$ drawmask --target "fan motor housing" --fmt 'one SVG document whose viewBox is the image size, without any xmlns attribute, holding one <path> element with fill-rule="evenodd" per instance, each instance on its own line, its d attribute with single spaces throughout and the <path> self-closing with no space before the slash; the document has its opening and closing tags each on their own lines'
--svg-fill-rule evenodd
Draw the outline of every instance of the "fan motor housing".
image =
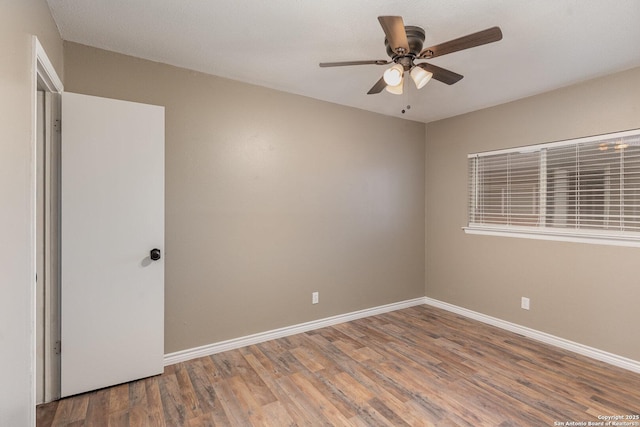
<svg viewBox="0 0 640 427">
<path fill-rule="evenodd" d="M 405 26 L 406 34 L 409 46 L 409 52 L 404 54 L 403 56 L 408 56 L 415 57 L 421 52 L 422 48 L 425 38 L 425 33 L 423 29 L 419 27 L 415 26 Z M 385 38 L 384 42 L 388 56 L 395 60 L 399 55 L 391 49 L 387 39 Z"/>
</svg>

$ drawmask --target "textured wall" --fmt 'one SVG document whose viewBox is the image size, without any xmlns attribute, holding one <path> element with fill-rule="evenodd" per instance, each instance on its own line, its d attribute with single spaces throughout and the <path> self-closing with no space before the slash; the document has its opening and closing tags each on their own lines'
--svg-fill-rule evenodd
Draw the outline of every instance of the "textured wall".
<svg viewBox="0 0 640 427">
<path fill-rule="evenodd" d="M 426 184 L 427 215 L 426 288 L 427 296 L 552 334 L 564 338 L 640 361 L 640 342 L 637 338 L 639 287 L 638 263 L 640 249 L 586 244 L 471 235 L 466 235 L 461 228 L 467 223 L 467 153 L 527 145 L 630 129 L 640 127 L 640 69 L 634 69 L 551 92 L 427 125 Z M 520 310 L 520 296 L 531 298 L 531 311 Z"/>
<path fill-rule="evenodd" d="M 32 46 L 32 35 L 37 35 L 59 75 L 62 76 L 62 41 L 44 0 L 23 0 L 19 1 L 2 1 L 0 17 L 0 127 L 2 134 L 0 141 L 0 240 L 0 288 L 2 293 L 0 299 L 0 388 L 0 426 L 28 426 L 34 421 L 35 403 L 33 394 L 35 385 L 32 362 L 34 351 L 34 246 L 33 221 L 34 203 L 34 140 L 32 124 L 32 116 L 35 106 L 35 56 Z"/>
<path fill-rule="evenodd" d="M 65 43 L 65 87 L 68 91 L 162 105 L 166 106 L 166 352 L 172 352 L 347 312 L 424 296 L 424 124 L 383 116 L 70 43 Z M 311 291 L 320 291 L 320 304 L 311 305 Z"/>
</svg>

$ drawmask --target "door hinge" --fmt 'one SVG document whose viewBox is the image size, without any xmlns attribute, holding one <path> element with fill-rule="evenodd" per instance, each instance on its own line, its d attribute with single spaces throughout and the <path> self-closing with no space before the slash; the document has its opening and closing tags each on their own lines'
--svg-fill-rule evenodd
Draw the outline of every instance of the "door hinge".
<svg viewBox="0 0 640 427">
<path fill-rule="evenodd" d="M 60 133 L 61 131 L 61 120 L 59 119 L 55 119 L 53 123 L 53 127 L 56 132 Z"/>
<path fill-rule="evenodd" d="M 61 354 L 61 341 L 56 341 L 54 345 L 54 351 L 57 355 Z"/>
</svg>

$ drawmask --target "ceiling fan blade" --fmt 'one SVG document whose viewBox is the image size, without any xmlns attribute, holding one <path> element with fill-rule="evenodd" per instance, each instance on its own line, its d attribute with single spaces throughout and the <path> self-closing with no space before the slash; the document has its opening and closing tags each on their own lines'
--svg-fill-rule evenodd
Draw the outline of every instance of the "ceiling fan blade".
<svg viewBox="0 0 640 427">
<path fill-rule="evenodd" d="M 451 71 L 431 64 L 425 63 L 415 65 L 433 74 L 433 78 L 437 80 L 446 84 L 450 85 L 454 84 L 463 78 L 463 76 Z"/>
<path fill-rule="evenodd" d="M 381 60 L 362 60 L 360 61 L 355 61 L 333 62 L 329 62 L 319 63 L 319 67 L 335 67 L 341 66 L 364 65 L 385 65 L 391 63 L 391 61 Z"/>
<path fill-rule="evenodd" d="M 400 48 L 404 50 L 403 53 L 409 53 L 409 45 L 402 17 L 398 16 L 379 16 L 378 19 L 382 27 L 390 46 L 394 52 L 399 53 L 398 50 Z"/>
<path fill-rule="evenodd" d="M 381 92 L 385 89 L 387 85 L 382 76 L 367 93 L 368 94 L 376 94 Z"/>
<path fill-rule="evenodd" d="M 421 59 L 427 59 L 482 45 L 498 41 L 502 39 L 502 32 L 498 26 L 471 34 L 430 47 L 422 50 L 418 56 Z"/>
</svg>

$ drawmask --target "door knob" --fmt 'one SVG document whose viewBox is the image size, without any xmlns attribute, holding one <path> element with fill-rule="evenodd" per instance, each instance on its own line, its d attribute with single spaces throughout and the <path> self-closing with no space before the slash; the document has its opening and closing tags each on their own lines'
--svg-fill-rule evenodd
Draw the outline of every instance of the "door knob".
<svg viewBox="0 0 640 427">
<path fill-rule="evenodd" d="M 155 248 L 150 251 L 150 258 L 152 261 L 156 261 L 160 259 L 161 257 L 161 253 L 160 249 Z"/>
</svg>

